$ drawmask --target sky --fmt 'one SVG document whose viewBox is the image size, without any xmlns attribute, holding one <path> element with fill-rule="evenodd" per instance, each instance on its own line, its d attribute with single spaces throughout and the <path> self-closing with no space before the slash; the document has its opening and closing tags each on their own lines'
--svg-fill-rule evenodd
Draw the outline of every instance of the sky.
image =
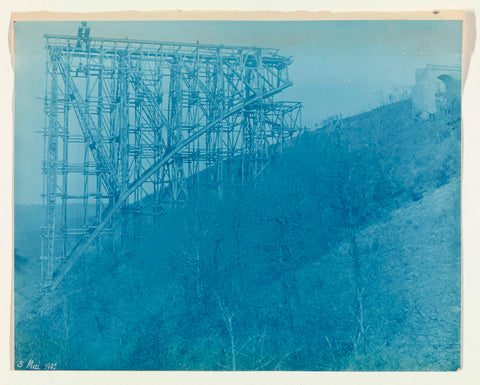
<svg viewBox="0 0 480 385">
<path fill-rule="evenodd" d="M 428 64 L 451 65 L 461 65 L 462 40 L 462 21 L 222 21 L 165 21 L 133 22 L 98 21 L 89 23 L 92 37 L 109 37 L 179 42 L 254 46 L 280 49 L 279 54 L 293 57 L 294 61 L 288 71 L 294 85 L 280 94 L 278 100 L 302 101 L 303 107 L 302 116 L 303 124 L 312 128 L 330 116 L 341 114 L 347 117 L 373 108 L 384 102 L 386 96 L 403 92 L 415 83 L 415 69 L 424 67 Z M 43 139 L 40 133 L 44 122 L 42 97 L 44 93 L 46 56 L 43 39 L 44 34 L 76 35 L 79 22 L 16 22 L 14 29 L 14 57 L 15 79 L 14 113 L 15 125 L 14 204 L 40 203 L 42 188 L 41 163 L 43 159 Z"/>
</svg>

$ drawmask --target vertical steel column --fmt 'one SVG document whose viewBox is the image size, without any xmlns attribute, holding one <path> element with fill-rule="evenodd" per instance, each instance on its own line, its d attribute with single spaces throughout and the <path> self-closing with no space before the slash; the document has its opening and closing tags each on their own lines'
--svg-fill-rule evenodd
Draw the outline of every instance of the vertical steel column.
<svg viewBox="0 0 480 385">
<path fill-rule="evenodd" d="M 134 92 L 134 104 L 133 108 L 134 118 L 134 124 L 133 128 L 126 131 L 133 131 L 134 139 L 134 143 L 129 152 L 133 158 L 133 174 L 135 179 L 140 177 L 142 169 L 142 159 L 147 149 L 143 147 L 143 143 L 142 138 L 144 134 L 142 127 L 142 113 L 144 102 L 144 93 L 139 87 L 135 87 Z M 139 237 L 139 230 L 144 219 L 141 211 L 143 206 L 142 199 L 142 192 L 139 188 L 134 194 L 134 198 L 132 203 L 133 207 L 133 238 L 136 239 Z M 140 52 L 140 58 L 131 63 L 130 71 L 134 72 L 134 76 L 139 79 L 139 82 L 148 81 L 148 68 L 144 68 L 142 58 L 143 52 Z"/>
<path fill-rule="evenodd" d="M 46 190 L 47 200 L 47 205 L 46 248 L 46 255 L 43 255 L 42 262 L 42 271 L 44 287 L 48 288 L 52 283 L 54 267 L 54 263 L 56 256 L 56 208 L 57 186 L 57 169 L 58 147 L 57 93 L 58 92 L 56 55 L 51 54 L 50 59 L 50 69 L 47 68 L 47 74 L 50 78 L 50 92 L 48 105 L 46 112 L 48 116 L 47 153 L 46 171 L 47 175 L 47 186 Z"/>
<path fill-rule="evenodd" d="M 103 64 L 103 56 L 100 56 L 99 59 L 97 81 L 97 105 L 96 109 L 97 117 L 97 131 L 101 134 L 103 127 L 103 96 L 104 71 Z M 102 188 L 100 172 L 97 165 L 95 165 L 95 176 L 96 182 L 95 195 L 95 223 L 100 223 L 102 219 Z M 101 257 L 102 243 L 101 237 L 98 237 L 96 244 L 96 250 L 97 258 Z"/>
<path fill-rule="evenodd" d="M 150 123 L 153 131 L 153 157 L 152 155 L 153 162 L 157 162 L 165 150 L 163 143 L 163 133 L 165 128 L 162 123 L 158 111 L 161 111 L 164 103 L 163 98 L 163 92 L 162 88 L 163 82 L 163 76 L 162 67 L 164 64 L 164 58 L 161 52 L 157 52 L 156 55 L 154 65 L 154 72 L 153 79 L 154 83 L 153 87 L 155 107 L 154 111 L 155 111 L 153 122 Z M 154 218 L 154 222 L 157 223 L 163 210 L 160 196 L 162 187 L 161 176 L 161 171 L 159 170 L 153 175 L 153 191 L 154 207 L 153 211 Z"/>
<path fill-rule="evenodd" d="M 182 67 L 181 58 L 177 55 L 175 63 L 172 63 L 170 71 L 170 88 L 169 95 L 170 107 L 169 122 L 171 129 L 168 136 L 168 148 L 171 149 L 175 148 L 182 140 L 183 135 L 182 130 L 182 106 L 183 102 L 182 87 Z M 170 183 L 172 189 L 173 203 L 186 198 L 186 193 L 183 163 L 183 158 L 182 154 L 179 154 L 174 157 L 171 168 Z"/>
<path fill-rule="evenodd" d="M 127 61 L 126 52 L 121 52 L 119 56 L 117 87 L 118 115 L 119 118 L 118 123 L 118 156 L 119 164 L 120 186 L 120 191 L 123 192 L 127 187 L 129 180 L 129 156 L 128 152 L 129 142 L 129 104 L 128 83 L 128 74 L 129 70 Z M 128 209 L 129 201 L 126 201 L 123 206 L 121 218 L 121 243 L 123 249 L 127 246 L 128 230 Z"/>
<path fill-rule="evenodd" d="M 88 213 L 89 199 L 89 173 L 88 171 L 90 164 L 91 146 L 89 142 L 89 138 L 86 136 L 84 136 L 84 151 L 83 174 L 83 226 L 86 232 L 88 229 L 88 221 L 89 217 Z M 89 71 L 85 68 L 88 68 L 88 62 L 86 62 L 83 71 L 85 71 L 85 93 L 83 98 L 84 102 L 81 110 L 81 114 L 86 121 L 89 114 L 89 102 L 90 104 L 89 92 L 90 76 Z"/>
<path fill-rule="evenodd" d="M 64 90 L 63 121 L 63 152 L 62 167 L 63 173 L 62 180 L 63 178 L 62 189 L 63 187 L 62 196 L 62 221 L 63 243 L 62 258 L 66 258 L 68 252 L 67 245 L 68 219 L 68 176 L 69 154 L 69 113 L 70 105 L 66 90 L 69 90 L 69 78 L 67 78 Z M 68 72 L 70 67 L 70 46 L 67 45 L 66 64 Z"/>
</svg>

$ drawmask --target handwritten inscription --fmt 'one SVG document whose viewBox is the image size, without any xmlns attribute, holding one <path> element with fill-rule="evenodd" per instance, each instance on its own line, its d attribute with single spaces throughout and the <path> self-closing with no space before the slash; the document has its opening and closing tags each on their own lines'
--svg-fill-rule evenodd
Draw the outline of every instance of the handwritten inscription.
<svg viewBox="0 0 480 385">
<path fill-rule="evenodd" d="M 17 362 L 16 366 L 18 369 L 33 370 L 56 370 L 57 368 L 57 362 L 43 363 L 33 360 L 29 360 L 27 361 L 21 361 Z"/>
</svg>

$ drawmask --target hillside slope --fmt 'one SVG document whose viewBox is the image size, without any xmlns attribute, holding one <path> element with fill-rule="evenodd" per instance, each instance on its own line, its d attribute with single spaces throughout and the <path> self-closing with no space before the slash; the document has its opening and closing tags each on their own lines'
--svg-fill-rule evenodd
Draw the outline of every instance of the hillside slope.
<svg viewBox="0 0 480 385">
<path fill-rule="evenodd" d="M 459 115 L 438 116 L 437 120 L 420 122 L 413 119 L 409 101 L 383 107 L 346 120 L 334 121 L 317 131 L 301 134 L 283 153 L 277 154 L 262 174 L 245 186 L 227 187 L 220 196 L 215 191 L 198 193 L 193 200 L 163 216 L 159 224 L 147 230 L 125 250 L 113 255 L 106 252 L 98 259 L 85 259 L 76 265 L 55 295 L 54 307 L 47 315 L 34 310 L 16 317 L 16 357 L 58 363 L 58 368 L 79 369 L 212 370 L 457 370 L 459 362 L 460 252 L 460 126 Z M 34 274 L 27 264 L 17 274 Z M 37 299 L 23 297 L 34 307 Z"/>
<path fill-rule="evenodd" d="M 299 286 L 303 288 L 299 297 L 309 300 L 301 304 L 302 308 L 310 306 L 312 314 L 316 309 L 319 317 L 328 317 L 335 320 L 324 334 L 332 343 L 330 348 L 338 369 L 385 370 L 455 370 L 459 367 L 460 331 L 460 306 L 461 284 L 459 210 L 459 179 L 453 181 L 425 195 L 421 200 L 409 203 L 393 211 L 383 220 L 356 233 L 354 246 L 350 241 L 340 243 L 338 248 L 322 256 L 299 273 Z M 339 336 L 347 340 L 358 341 L 359 346 L 349 357 L 343 356 L 338 344 Z M 356 261 L 358 265 L 357 272 L 352 267 Z M 327 313 L 318 310 L 329 309 Z"/>
</svg>

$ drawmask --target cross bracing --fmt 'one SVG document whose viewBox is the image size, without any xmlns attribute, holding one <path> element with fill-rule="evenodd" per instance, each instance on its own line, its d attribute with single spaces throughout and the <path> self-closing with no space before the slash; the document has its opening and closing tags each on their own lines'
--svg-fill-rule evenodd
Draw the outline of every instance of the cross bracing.
<svg viewBox="0 0 480 385">
<path fill-rule="evenodd" d="M 209 185 L 219 188 L 226 184 L 240 184 L 262 171 L 274 152 L 282 147 L 301 127 L 301 103 L 275 100 L 275 95 L 292 85 L 288 77 L 288 67 L 292 62 L 291 58 L 279 55 L 278 50 L 250 47 L 161 42 L 121 39 L 94 38 L 79 32 L 78 36 L 45 35 L 46 60 L 45 127 L 44 195 L 46 210 L 46 222 L 42 239 L 42 272 L 45 288 L 54 289 L 82 256 L 95 253 L 101 255 L 102 248 L 115 246 L 115 238 L 126 238 L 126 216 L 132 214 L 138 219 L 147 214 L 157 218 L 167 207 L 187 200 L 190 191 L 198 185 Z"/>
</svg>

